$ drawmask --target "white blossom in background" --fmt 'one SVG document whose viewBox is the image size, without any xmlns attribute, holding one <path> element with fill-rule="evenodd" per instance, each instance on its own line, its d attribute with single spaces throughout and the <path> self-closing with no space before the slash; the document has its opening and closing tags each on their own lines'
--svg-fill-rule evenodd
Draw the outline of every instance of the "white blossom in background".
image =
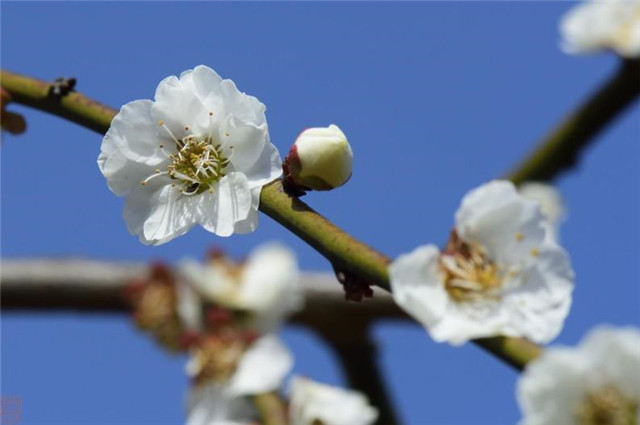
<svg viewBox="0 0 640 425">
<path fill-rule="evenodd" d="M 552 186 L 548 184 L 536 182 L 527 182 L 518 187 L 519 193 L 526 198 L 536 201 L 540 204 L 541 211 L 547 220 L 547 235 L 554 241 L 559 241 L 559 227 L 566 215 L 566 209 L 562 198 L 559 192 Z"/>
<path fill-rule="evenodd" d="M 640 57 L 640 0 L 588 0 L 572 9 L 563 17 L 560 27 L 563 39 L 561 48 L 568 53 L 580 54 L 597 52 L 602 50 L 610 49 L 622 56 L 632 58 Z"/>
<path fill-rule="evenodd" d="M 627 425 L 640 423 L 640 332 L 633 328 L 617 328 L 602 326 L 591 331 L 578 347 L 552 347 L 544 351 L 542 355 L 528 365 L 518 384 L 517 394 L 523 417 L 520 425 Z"/>
<path fill-rule="evenodd" d="M 398 257 L 389 267 L 394 300 L 427 329 L 434 340 L 459 345 L 471 339 L 500 335 L 526 338 L 539 343 L 549 342 L 559 333 L 570 308 L 574 274 L 566 252 L 546 236 L 547 230 L 546 220 L 537 202 L 526 199 L 518 193 L 514 185 L 506 181 L 492 181 L 471 191 L 464 197 L 455 217 L 455 228 L 447 248 L 442 252 L 434 245 L 426 245 Z"/>
<path fill-rule="evenodd" d="M 296 185 L 305 190 L 330 190 L 343 185 L 348 181 L 352 174 L 353 154 L 351 147 L 345 135 L 337 125 L 332 124 L 327 127 L 316 127 L 306 129 L 300 133 L 285 160 L 285 179 L 289 179 Z"/>
<path fill-rule="evenodd" d="M 204 265 L 194 261 L 185 260 L 179 266 L 180 273 L 204 299 L 224 307 L 251 312 L 255 316 L 254 325 L 261 333 L 274 331 L 287 316 L 303 307 L 303 289 L 300 283 L 296 257 L 294 252 L 280 244 L 270 243 L 254 249 L 244 263 L 236 264 L 224 257 L 216 258 Z"/>
<path fill-rule="evenodd" d="M 155 100 L 137 100 L 123 106 L 114 119 L 102 143 L 98 164 L 112 192 L 125 198 L 124 218 L 130 233 L 138 236 L 142 243 L 154 245 L 165 243 L 185 233 L 197 224 L 219 236 L 251 232 L 256 228 L 259 197 L 262 186 L 277 178 L 281 173 L 281 161 L 278 151 L 270 142 L 264 107 L 255 97 L 239 92 L 232 80 L 224 80 L 211 68 L 201 65 L 184 72 L 179 77 L 171 76 L 161 81 L 156 90 Z"/>
<path fill-rule="evenodd" d="M 197 386 L 191 389 L 187 399 L 187 414 L 186 425 L 247 425 L 256 423 L 257 414 L 255 411 L 251 402 L 245 398 L 231 396 L 224 387 L 215 382 L 211 382 L 200 386 Z"/>
<path fill-rule="evenodd" d="M 369 425 L 374 423 L 378 416 L 378 410 L 370 405 L 366 396 L 360 392 L 347 390 L 323 384 L 298 376 L 293 376 L 291 383 L 291 391 L 289 413 L 291 425 Z"/>
<path fill-rule="evenodd" d="M 293 366 L 293 358 L 286 346 L 282 344 L 276 336 L 268 335 L 257 339 L 241 356 L 232 375 L 224 383 L 215 379 L 211 379 L 192 388 L 187 401 L 187 425 L 214 425 L 247 423 L 254 422 L 252 406 L 245 397 L 260 394 L 277 390 Z M 187 373 L 193 377 L 201 374 L 203 365 L 199 363 L 198 358 L 192 358 L 187 365 Z"/>
</svg>

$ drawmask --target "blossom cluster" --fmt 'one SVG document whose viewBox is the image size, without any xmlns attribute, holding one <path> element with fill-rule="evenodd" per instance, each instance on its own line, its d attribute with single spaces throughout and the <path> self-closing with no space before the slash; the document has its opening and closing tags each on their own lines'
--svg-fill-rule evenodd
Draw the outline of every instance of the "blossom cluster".
<svg viewBox="0 0 640 425">
<path fill-rule="evenodd" d="M 218 250 L 211 251 L 205 264 L 185 259 L 173 270 L 166 265 L 153 264 L 147 277 L 130 282 L 126 289 L 127 299 L 131 302 L 135 323 L 168 349 L 186 352 L 190 355 L 185 370 L 193 383 L 187 402 L 187 425 L 255 424 L 259 414 L 249 397 L 280 390 L 293 365 L 293 356 L 276 334 L 286 318 L 303 307 L 304 299 L 295 254 L 282 245 L 273 243 L 256 248 L 243 262 L 235 262 Z M 320 422 L 326 425 L 370 425 L 377 419 L 377 411 L 361 393 L 324 385 L 299 376 L 291 380 L 290 423 L 294 425 L 311 425 Z"/>
</svg>

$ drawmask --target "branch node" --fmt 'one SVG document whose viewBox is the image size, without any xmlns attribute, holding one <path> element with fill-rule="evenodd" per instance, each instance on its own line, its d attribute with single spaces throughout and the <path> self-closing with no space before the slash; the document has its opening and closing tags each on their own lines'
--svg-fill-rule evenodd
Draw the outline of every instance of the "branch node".
<svg viewBox="0 0 640 425">
<path fill-rule="evenodd" d="M 370 283 L 356 275 L 346 270 L 336 267 L 338 266 L 332 265 L 337 279 L 343 286 L 345 293 L 345 298 L 347 301 L 360 302 L 365 298 L 372 298 L 374 293 Z"/>
<path fill-rule="evenodd" d="M 75 86 L 77 82 L 76 78 L 70 77 L 72 78 L 59 77 L 54 80 L 49 88 L 48 97 L 59 98 L 64 97 L 74 90 Z"/>
</svg>

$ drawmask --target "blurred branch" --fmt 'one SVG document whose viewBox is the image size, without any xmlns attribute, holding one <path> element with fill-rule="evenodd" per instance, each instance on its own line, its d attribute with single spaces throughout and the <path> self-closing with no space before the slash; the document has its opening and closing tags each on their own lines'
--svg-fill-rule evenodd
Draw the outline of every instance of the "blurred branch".
<svg viewBox="0 0 640 425">
<path fill-rule="evenodd" d="M 371 338 L 370 325 L 357 319 L 344 321 L 336 326 L 322 328 L 320 334 L 327 344 L 331 347 L 339 362 L 350 387 L 367 395 L 371 404 L 379 410 L 379 415 L 376 425 L 397 425 L 401 423 L 397 417 L 395 408 L 391 396 L 387 391 L 389 387 L 385 381 L 379 361 L 378 348 Z"/>
<path fill-rule="evenodd" d="M 580 153 L 594 140 L 597 135 L 640 95 L 640 60 L 625 60 L 615 74 L 596 91 L 579 107 L 559 123 L 521 163 L 507 177 L 516 184 L 520 184 L 526 181 L 547 181 L 556 178 L 559 174 L 572 168 L 577 164 Z"/>
<path fill-rule="evenodd" d="M 24 311 L 52 311 L 59 310 L 118 313 L 128 311 L 129 307 L 122 296 L 125 284 L 132 279 L 147 276 L 148 269 L 147 265 L 128 263 L 113 263 L 97 261 L 67 259 L 63 260 L 34 259 L 28 260 L 5 260 L 0 263 L 0 305 L 3 312 Z M 344 299 L 344 294 L 333 275 L 322 273 L 304 273 L 301 278 L 305 291 L 306 304 L 304 310 L 295 314 L 292 321 L 321 331 L 325 328 L 333 326 L 336 320 L 340 321 L 353 320 L 366 323 L 379 319 L 408 319 L 407 315 L 394 303 L 391 296 L 385 293 L 380 294 L 366 303 L 347 303 Z"/>
</svg>

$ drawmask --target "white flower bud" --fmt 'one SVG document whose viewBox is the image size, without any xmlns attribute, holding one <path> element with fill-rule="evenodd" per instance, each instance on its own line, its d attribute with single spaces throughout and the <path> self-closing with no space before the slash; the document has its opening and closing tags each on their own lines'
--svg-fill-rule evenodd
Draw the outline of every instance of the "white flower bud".
<svg viewBox="0 0 640 425">
<path fill-rule="evenodd" d="M 319 127 L 306 129 L 299 135 L 286 158 L 284 166 L 285 176 L 289 185 L 294 186 L 299 190 L 330 190 L 346 183 L 351 176 L 352 171 L 353 153 L 345 135 L 338 126 L 332 124 L 328 127 Z"/>
</svg>

